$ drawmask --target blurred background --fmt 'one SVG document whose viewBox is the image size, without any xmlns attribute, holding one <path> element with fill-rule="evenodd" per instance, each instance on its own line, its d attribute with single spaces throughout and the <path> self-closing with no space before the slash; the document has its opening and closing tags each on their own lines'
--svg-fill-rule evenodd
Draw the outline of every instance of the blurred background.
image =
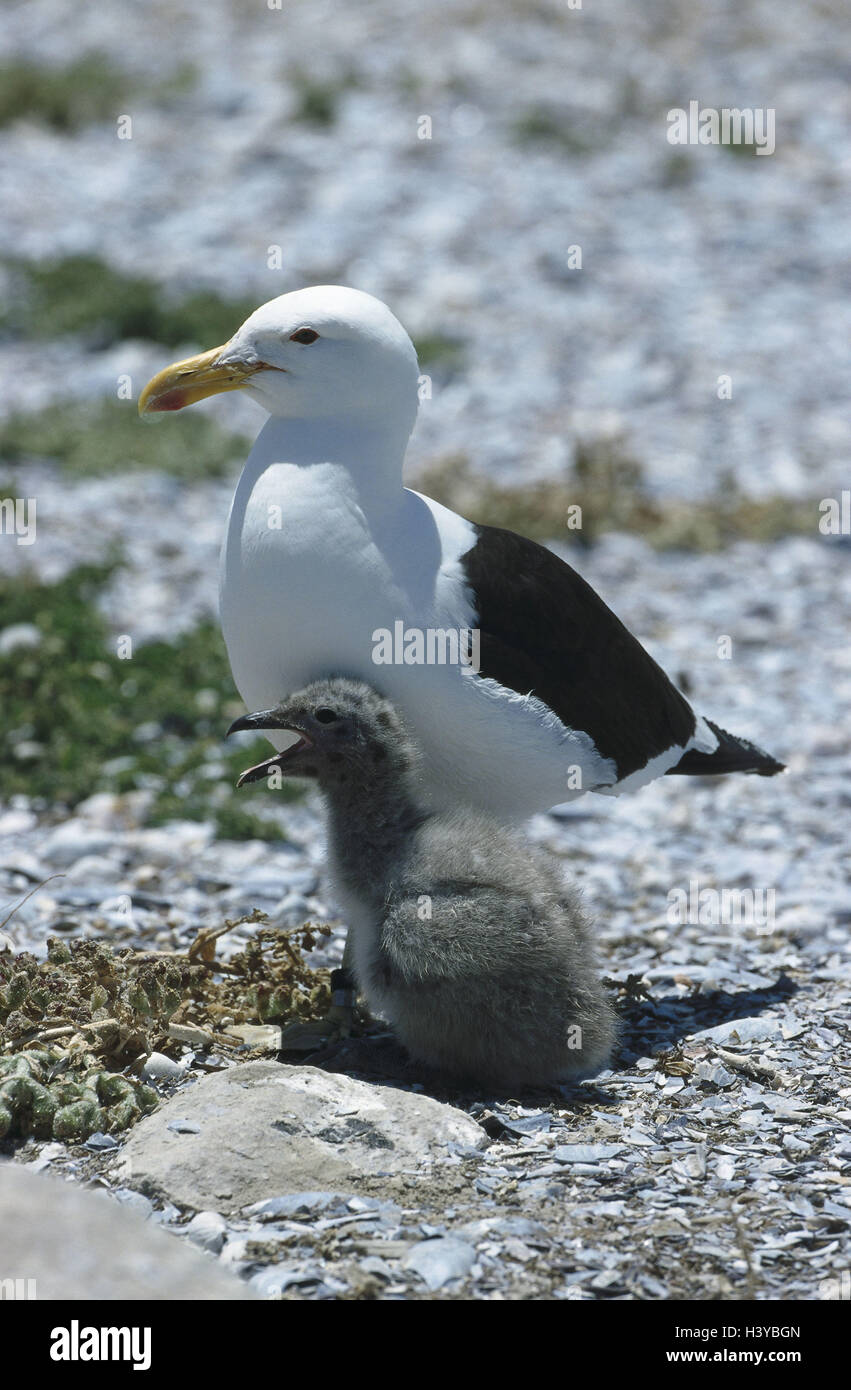
<svg viewBox="0 0 851 1390">
<path fill-rule="evenodd" d="M 233 394 L 148 426 L 138 420 L 134 401 L 148 377 L 170 360 L 224 341 L 257 304 L 304 284 L 339 281 L 379 295 L 411 331 L 432 384 L 409 451 L 408 479 L 480 520 L 510 525 L 559 546 L 710 714 L 789 760 L 821 756 L 825 803 L 837 811 L 847 777 L 849 541 L 819 533 L 819 502 L 849 487 L 849 266 L 848 13 L 838 0 L 807 0 L 787 9 L 764 0 L 585 2 L 579 10 L 560 0 L 377 0 L 355 7 L 336 0 L 219 0 L 70 7 L 53 0 L 2 1 L 5 52 L 0 73 L 0 497 L 37 500 L 37 543 L 0 535 L 0 841 L 40 834 L 82 804 L 89 819 L 150 827 L 189 820 L 215 840 L 256 841 L 297 834 L 297 813 L 257 789 L 231 790 L 247 750 L 226 750 L 222 733 L 239 710 L 216 623 L 217 556 L 231 491 L 262 412 Z M 776 151 L 669 144 L 667 112 L 694 99 L 703 106 L 776 109 Z M 746 783 L 729 792 L 741 815 L 773 816 L 778 790 Z M 44 866 L 35 839 L 19 865 L 34 879 Z M 567 506 L 583 505 L 583 531 L 567 530 Z M 733 661 L 718 661 L 719 635 L 733 636 Z M 663 793 L 652 788 L 639 815 L 649 816 Z M 606 804 L 584 816 L 630 815 Z"/>
</svg>

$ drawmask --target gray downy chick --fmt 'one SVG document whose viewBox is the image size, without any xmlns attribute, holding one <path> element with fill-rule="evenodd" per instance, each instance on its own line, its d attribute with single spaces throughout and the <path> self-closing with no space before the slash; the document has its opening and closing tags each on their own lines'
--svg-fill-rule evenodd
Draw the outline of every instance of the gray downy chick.
<svg viewBox="0 0 851 1390">
<path fill-rule="evenodd" d="M 276 767 L 286 776 L 316 779 L 327 804 L 330 873 L 336 896 L 348 919 L 354 977 L 371 1011 L 386 1018 L 413 1058 L 454 1077 L 500 1087 L 545 1084 L 591 1073 L 606 1065 L 614 1039 L 614 1018 L 597 974 L 586 920 L 575 889 L 565 886 L 555 861 L 497 822 L 467 809 L 435 814 L 425 811 L 418 786 L 419 754 L 396 709 L 367 685 L 345 678 L 316 681 L 276 708 L 238 718 L 228 731 L 276 728 L 294 732 L 298 742 L 241 775 L 238 785 L 266 777 Z"/>
</svg>

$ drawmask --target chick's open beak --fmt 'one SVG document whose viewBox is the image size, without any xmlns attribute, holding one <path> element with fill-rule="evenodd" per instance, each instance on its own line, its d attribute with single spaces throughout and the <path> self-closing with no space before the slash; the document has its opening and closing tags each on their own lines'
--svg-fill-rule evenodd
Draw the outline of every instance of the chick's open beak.
<svg viewBox="0 0 851 1390">
<path fill-rule="evenodd" d="M 298 736 L 298 741 L 266 760 L 243 771 L 236 784 L 238 788 L 248 783 L 263 779 L 274 767 L 285 771 L 287 765 L 298 753 L 313 746 L 313 741 L 304 731 L 285 722 L 276 710 L 265 710 L 242 716 L 233 722 L 227 732 L 229 737 L 231 733 L 243 731 L 258 731 L 269 728 L 283 729 Z"/>
<path fill-rule="evenodd" d="M 217 393 L 244 388 L 251 377 L 259 371 L 269 368 L 260 360 L 244 361 L 232 357 L 219 360 L 227 351 L 227 344 L 201 354 L 171 364 L 155 375 L 147 384 L 141 394 L 138 406 L 140 414 L 177 410 Z"/>
<path fill-rule="evenodd" d="M 227 731 L 227 737 L 236 732 L 249 731 L 260 731 L 271 728 L 283 728 L 290 729 L 289 725 L 283 723 L 278 710 L 273 708 L 243 715 L 234 720 Z M 302 731 L 295 729 L 290 730 L 299 734 Z"/>
</svg>

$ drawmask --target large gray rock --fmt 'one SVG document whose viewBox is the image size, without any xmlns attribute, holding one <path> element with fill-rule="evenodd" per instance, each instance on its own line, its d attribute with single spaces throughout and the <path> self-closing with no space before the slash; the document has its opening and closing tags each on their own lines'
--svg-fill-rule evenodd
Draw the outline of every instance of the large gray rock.
<svg viewBox="0 0 851 1390">
<path fill-rule="evenodd" d="M 21 1280 L 24 1293 L 31 1289 L 38 1300 L 174 1300 L 241 1299 L 252 1296 L 245 1286 L 206 1256 L 107 1197 L 46 1175 L 37 1175 L 14 1163 L 0 1161 L 0 1279 Z"/>
<path fill-rule="evenodd" d="M 463 1112 L 420 1094 L 374 1085 L 307 1066 L 292 1066 L 256 1061 L 205 1077 L 181 1092 L 133 1128 L 121 1158 L 122 1181 L 141 1190 L 162 1194 L 183 1207 L 231 1212 L 278 1194 L 339 1187 L 360 1176 L 415 1169 L 421 1160 L 441 1155 L 449 1142 L 478 1147 L 487 1141 L 481 1128 Z"/>
</svg>

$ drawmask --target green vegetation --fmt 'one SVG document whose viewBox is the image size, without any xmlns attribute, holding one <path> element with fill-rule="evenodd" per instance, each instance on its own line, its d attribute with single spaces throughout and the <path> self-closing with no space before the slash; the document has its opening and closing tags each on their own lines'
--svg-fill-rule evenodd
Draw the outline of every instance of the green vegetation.
<svg viewBox="0 0 851 1390">
<path fill-rule="evenodd" d="M 641 535 L 656 548 L 716 551 L 741 538 L 769 542 L 787 534 L 813 534 L 816 522 L 812 501 L 794 501 L 785 497 L 753 498 L 741 494 L 732 483 L 711 499 L 697 503 L 657 497 L 647 487 L 640 464 L 629 453 L 620 439 L 578 443 L 572 478 L 542 481 L 516 487 L 500 484 L 474 472 L 465 456 L 451 456 L 438 461 L 418 477 L 416 486 L 445 505 L 483 524 L 506 528 L 541 541 L 565 540 L 588 547 L 603 532 L 618 531 Z M 576 514 L 569 509 L 581 507 L 581 527 L 575 527 Z"/>
<path fill-rule="evenodd" d="M 581 157 L 593 152 L 603 142 L 579 130 L 568 112 L 558 108 L 541 105 L 530 109 L 515 121 L 513 131 L 515 140 L 522 145 L 545 144 L 557 147 L 566 153 Z"/>
<path fill-rule="evenodd" d="M 33 1049 L 11 1056 L 0 1056 L 0 1139 L 30 1137 L 68 1141 L 83 1141 L 95 1132 L 120 1132 L 157 1107 L 158 1095 L 153 1089 L 131 1076 L 122 1076 L 104 1069 L 96 1063 L 82 1067 L 74 1078 L 64 1074 L 58 1056 L 48 1051 Z"/>
<path fill-rule="evenodd" d="M 418 337 L 414 344 L 418 359 L 421 368 L 429 368 L 444 373 L 450 373 L 460 368 L 463 364 L 465 353 L 464 345 L 461 340 L 436 332 Z"/>
<path fill-rule="evenodd" d="M 176 348 L 192 343 L 208 349 L 228 340 L 256 306 L 253 300 L 226 300 L 211 291 L 196 291 L 172 303 L 164 301 L 161 287 L 145 277 L 126 276 L 95 256 L 79 255 L 38 263 L 5 261 L 10 283 L 6 306 L 0 315 L 0 329 L 31 339 L 51 338 L 72 333 L 84 335 L 94 348 L 104 348 L 129 338 L 139 338 Z"/>
<path fill-rule="evenodd" d="M 674 188 L 691 184 L 695 180 L 697 172 L 697 162 L 692 156 L 684 152 L 675 151 L 666 156 L 663 164 L 661 180 L 662 186 L 668 188 Z"/>
<path fill-rule="evenodd" d="M 69 132 L 91 123 L 116 118 L 125 111 L 129 100 L 142 98 L 155 102 L 167 101 L 188 91 L 196 80 L 195 69 L 189 64 L 183 65 L 171 76 L 161 81 L 146 82 L 117 68 L 107 55 L 95 50 L 63 66 L 48 67 L 38 63 L 14 60 L 0 64 L 0 126 L 8 125 L 21 118 L 36 120 L 60 132 Z"/>
<path fill-rule="evenodd" d="M 92 53 L 56 69 L 15 59 L 0 65 L 0 126 L 7 125 L 22 117 L 38 120 L 60 131 L 68 131 L 92 122 L 120 115 L 120 105 L 130 93 L 128 79 L 104 54 Z"/>
<path fill-rule="evenodd" d="M 134 402 L 108 399 L 97 401 L 70 401 L 53 404 L 35 413 L 15 415 L 0 423 L 0 457 L 5 465 L 16 465 L 35 458 L 56 461 L 69 476 L 78 477 L 104 475 L 131 469 L 158 470 L 185 479 L 219 477 L 227 474 L 236 460 L 245 457 L 250 443 L 241 436 L 226 432 L 213 419 L 200 413 L 169 416 L 168 428 L 158 428 L 162 421 L 140 421 Z"/>
<path fill-rule="evenodd" d="M 321 78 L 297 68 L 284 75 L 296 94 L 296 104 L 291 118 L 301 123 L 327 128 L 332 127 L 337 121 L 340 102 L 345 93 L 358 85 L 357 73 L 348 68 L 335 77 Z"/>
<path fill-rule="evenodd" d="M 760 146 L 755 140 L 745 141 L 746 140 L 736 143 L 731 140 L 730 142 L 721 142 L 719 147 L 734 156 L 745 157 L 757 156 Z"/>
<path fill-rule="evenodd" d="M 149 821 L 155 825 L 175 818 L 214 820 L 220 837 L 280 839 L 282 832 L 275 820 L 254 814 L 300 797 L 302 791 L 288 782 L 273 798 L 263 783 L 233 790 L 241 769 L 270 755 L 265 739 L 239 748 L 224 744 L 226 728 L 242 707 L 235 696 L 221 634 L 211 621 L 172 641 L 139 646 L 128 660 L 119 657 L 95 602 L 116 567 L 115 563 L 81 567 L 54 585 L 31 579 L 0 579 L 0 607 L 4 627 L 24 622 L 36 626 L 41 642 L 0 655 L 0 797 L 22 793 L 50 804 L 71 805 L 97 791 L 127 792 L 142 788 L 154 793 Z"/>
</svg>

